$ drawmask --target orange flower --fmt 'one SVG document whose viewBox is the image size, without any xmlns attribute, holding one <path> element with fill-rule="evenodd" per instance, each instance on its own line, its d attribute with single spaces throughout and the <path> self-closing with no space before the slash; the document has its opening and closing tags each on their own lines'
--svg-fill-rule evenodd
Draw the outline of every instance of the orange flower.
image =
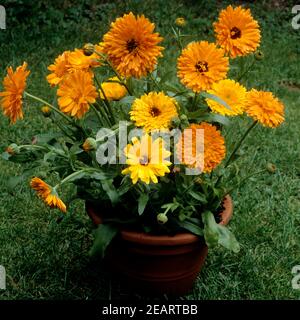
<svg viewBox="0 0 300 320">
<path fill-rule="evenodd" d="M 181 55 L 178 59 L 178 76 L 183 84 L 194 91 L 197 92 L 210 89 L 213 83 L 226 77 L 229 62 L 227 57 L 224 57 L 224 51 L 216 46 L 214 43 L 209 43 L 206 41 L 202 41 L 198 42 L 192 42 L 183 50 Z"/>
<path fill-rule="evenodd" d="M 75 117 L 80 118 L 89 110 L 89 104 L 95 103 L 97 95 L 96 87 L 93 84 L 91 73 L 79 70 L 72 73 L 65 77 L 63 82 L 61 83 L 57 92 L 59 97 L 58 102 L 61 111 Z"/>
<path fill-rule="evenodd" d="M 243 9 L 241 6 L 234 8 L 230 4 L 226 9 L 221 11 L 218 21 L 214 24 L 214 28 L 216 35 L 217 39 L 217 43 L 233 58 L 239 56 L 243 56 L 255 51 L 259 45 L 260 41 L 260 33 L 259 26 L 256 20 L 254 20 L 249 9 Z"/>
<path fill-rule="evenodd" d="M 47 76 L 47 80 L 51 86 L 55 86 L 59 84 L 62 80 L 65 75 L 67 74 L 69 69 L 68 64 L 68 57 L 70 53 L 70 51 L 65 51 L 64 53 L 58 56 L 55 60 L 54 64 L 51 64 L 48 68 L 49 71 L 53 72 Z"/>
<path fill-rule="evenodd" d="M 22 111 L 23 99 L 22 101 L 24 91 L 26 86 L 26 80 L 31 71 L 26 70 L 27 64 L 25 61 L 22 66 L 17 67 L 16 72 L 13 71 L 12 67 L 7 68 L 7 74 L 3 81 L 4 91 L 0 92 L 1 102 L 0 101 L 3 111 L 4 115 L 9 116 L 11 124 L 15 123 L 19 119 L 23 119 L 23 109 Z"/>
<path fill-rule="evenodd" d="M 96 67 L 100 65 L 100 62 L 96 59 L 99 59 L 99 56 L 95 53 L 89 56 L 85 55 L 82 49 L 76 49 L 68 55 L 68 67 L 70 71 L 78 70 L 89 71 L 91 67 Z"/>
<path fill-rule="evenodd" d="M 66 211 L 66 206 L 63 202 L 58 196 L 55 189 L 50 186 L 42 180 L 36 177 L 31 180 L 30 184 L 31 188 L 35 190 L 36 191 L 38 196 L 51 208 L 57 208 L 63 212 L 65 213 Z"/>
<path fill-rule="evenodd" d="M 152 23 L 143 15 L 135 17 L 135 15 L 131 12 L 112 22 L 110 31 L 104 35 L 103 42 L 103 48 L 109 59 L 120 74 L 126 78 L 132 76 L 138 78 L 146 76 L 148 72 L 152 72 L 157 64 L 157 58 L 163 55 L 161 53 L 163 47 L 156 45 L 162 41 L 162 39 L 158 33 L 153 33 L 155 25 Z"/>
<path fill-rule="evenodd" d="M 177 155 L 180 161 L 184 164 L 192 168 L 196 168 L 201 170 L 205 173 L 211 172 L 215 167 L 219 165 L 224 158 L 226 152 L 224 139 L 219 130 L 214 126 L 208 123 L 204 122 L 200 124 L 191 124 L 187 129 L 191 130 L 184 131 L 179 141 L 176 146 Z M 202 136 L 202 132 L 203 133 L 204 145 L 196 141 L 198 139 Z M 198 131 L 200 135 L 196 134 L 198 129 L 202 129 L 204 132 Z"/>
<path fill-rule="evenodd" d="M 255 120 L 259 121 L 264 126 L 273 128 L 279 126 L 284 120 L 284 105 L 270 92 L 260 91 L 253 89 L 247 93 L 246 109 L 246 113 Z"/>
</svg>

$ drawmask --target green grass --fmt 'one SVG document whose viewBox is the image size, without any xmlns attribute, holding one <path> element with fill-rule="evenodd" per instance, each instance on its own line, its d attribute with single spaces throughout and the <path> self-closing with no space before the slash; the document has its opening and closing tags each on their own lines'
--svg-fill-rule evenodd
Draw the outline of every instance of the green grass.
<svg viewBox="0 0 300 320">
<path fill-rule="evenodd" d="M 241 166 L 241 175 L 265 168 L 268 162 L 276 164 L 276 172 L 253 177 L 248 183 L 232 194 L 235 205 L 234 214 L 230 227 L 235 233 L 241 245 L 241 251 L 236 255 L 221 249 L 210 250 L 206 263 L 192 292 L 186 299 L 300 299 L 300 291 L 291 289 L 292 266 L 300 264 L 300 164 L 299 124 L 300 120 L 300 83 L 298 79 L 300 51 L 297 42 L 300 32 L 291 28 L 291 5 L 273 6 L 268 0 L 257 5 L 249 4 L 262 27 L 264 59 L 256 64 L 255 68 L 244 84 L 272 91 L 282 99 L 286 107 L 286 122 L 275 131 L 257 126 L 243 145 L 244 156 L 238 160 Z M 21 172 L 21 166 L 0 159 L 0 265 L 5 265 L 8 277 L 6 291 L 0 291 L 0 299 L 98 299 L 147 298 L 128 291 L 115 280 L 111 282 L 103 269 L 99 260 L 90 259 L 87 254 L 92 242 L 92 225 L 85 213 L 83 203 L 79 201 L 71 205 L 68 215 L 61 223 L 55 223 L 59 212 L 51 211 L 42 204 L 29 189 L 26 183 L 12 191 L 7 186 L 7 177 Z M 143 12 L 156 23 L 161 34 L 167 39 L 165 57 L 160 67 L 161 74 L 172 69 L 175 81 L 175 63 L 178 52 L 171 38 L 170 26 L 177 16 L 184 16 L 188 21 L 186 32 L 195 35 L 195 39 L 213 39 L 211 25 L 220 9 L 230 2 L 181 1 L 153 1 L 130 1 L 126 6 L 122 1 L 96 6 L 100 14 L 89 22 L 79 14 L 78 21 L 70 21 L 61 25 L 49 21 L 35 30 L 29 26 L 30 32 L 26 32 L 21 26 L 0 32 L 2 38 L 0 50 L 0 74 L 2 79 L 5 73 L 4 68 L 12 63 L 15 67 L 26 59 L 32 72 L 29 83 L 30 92 L 46 97 L 50 102 L 55 96 L 55 90 L 50 90 L 45 80 L 48 66 L 61 51 L 81 46 L 84 42 L 98 42 L 108 27 L 108 23 L 121 13 L 130 11 Z M 52 125 L 39 114 L 37 104 L 28 101 L 24 120 L 10 127 L 6 118 L 0 115 L 0 149 L 12 142 L 22 143 L 30 141 L 32 136 L 49 129 Z M 249 122 L 234 118 L 229 135 L 228 147 L 244 131 Z"/>
</svg>

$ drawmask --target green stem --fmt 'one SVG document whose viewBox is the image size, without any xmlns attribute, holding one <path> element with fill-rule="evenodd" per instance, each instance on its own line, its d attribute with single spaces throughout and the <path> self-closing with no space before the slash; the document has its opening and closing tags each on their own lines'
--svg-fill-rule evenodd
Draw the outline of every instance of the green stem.
<svg viewBox="0 0 300 320">
<path fill-rule="evenodd" d="M 42 99 L 33 95 L 28 93 L 29 92 L 24 92 L 25 95 L 45 105 L 46 105 L 61 116 L 69 122 L 73 124 L 74 124 L 73 120 L 70 118 L 65 114 L 49 103 Z"/>
<path fill-rule="evenodd" d="M 198 97 L 198 93 L 196 91 L 192 102 L 192 110 L 194 110 L 194 108 L 197 102 Z"/>
<path fill-rule="evenodd" d="M 255 126 L 257 124 L 257 120 L 253 122 L 245 132 L 241 139 L 238 142 L 235 146 L 230 156 L 225 163 L 224 168 L 226 168 L 230 163 L 236 153 L 240 147 L 247 136 L 250 132 Z"/>
<path fill-rule="evenodd" d="M 251 69 L 255 63 L 255 62 L 256 61 L 254 57 L 252 62 L 251 62 L 246 70 L 240 74 L 237 80 L 238 83 Z"/>
<path fill-rule="evenodd" d="M 21 149 L 23 148 L 28 149 L 37 149 L 45 151 L 54 151 L 55 153 L 68 159 L 68 156 L 62 153 L 55 149 L 50 149 L 46 147 L 37 145 L 22 145 L 18 147 Z"/>
<path fill-rule="evenodd" d="M 254 128 L 258 121 L 256 120 L 251 124 L 245 132 L 242 137 L 235 146 L 232 152 L 227 160 L 224 165 L 224 168 L 227 168 L 229 165 L 234 156 L 240 147 L 247 136 L 253 128 Z M 217 187 L 222 177 L 223 176 L 219 176 L 216 182 L 215 187 Z"/>
<path fill-rule="evenodd" d="M 85 168 L 83 169 L 82 169 L 78 171 L 74 172 L 66 177 L 57 184 L 54 188 L 57 188 L 63 184 L 67 182 L 78 175 L 82 174 L 84 172 L 94 171 L 98 172 L 99 170 L 92 168 Z"/>
<path fill-rule="evenodd" d="M 102 106 L 100 105 L 96 102 L 97 108 L 96 108 L 101 114 L 104 120 L 107 127 L 110 127 L 112 124 L 110 118 L 108 116 L 106 106 L 103 100 L 101 100 L 102 104 Z"/>
<path fill-rule="evenodd" d="M 27 149 L 25 148 L 37 149 L 44 150 L 48 150 L 47 148 L 42 146 L 36 145 L 23 145 L 19 146 L 20 149 L 24 148 Z"/>
<path fill-rule="evenodd" d="M 96 142 L 100 142 L 103 141 L 104 138 L 109 138 L 113 136 L 119 131 L 119 127 L 115 128 L 114 130 L 112 130 L 114 133 L 110 135 L 107 135 L 103 137 L 100 138 L 102 139 L 96 139 Z"/>
<path fill-rule="evenodd" d="M 116 124 L 116 121 L 114 115 L 113 110 L 109 101 L 108 100 L 106 95 L 102 87 L 102 86 L 96 77 L 95 75 L 95 79 L 99 89 L 101 92 L 104 98 L 105 105 L 107 106 L 110 116 L 114 124 L 115 122 Z"/>
<path fill-rule="evenodd" d="M 94 112 L 95 112 L 96 116 L 98 119 L 100 126 L 101 128 L 103 125 L 102 119 L 99 112 L 94 105 L 90 105 Z"/>
<path fill-rule="evenodd" d="M 158 90 L 159 91 L 161 91 L 161 89 L 156 80 L 153 76 L 151 72 L 149 74 L 150 79 L 151 79 L 155 86 Z"/>
<path fill-rule="evenodd" d="M 95 53 L 104 59 L 109 66 L 117 77 L 119 81 L 126 89 L 130 96 L 134 95 L 133 94 L 126 84 L 126 83 L 115 69 L 111 63 L 105 55 L 95 50 L 94 51 Z"/>
<path fill-rule="evenodd" d="M 180 31 L 178 28 L 178 44 L 181 52 L 183 49 L 183 45 L 182 44 Z"/>
<path fill-rule="evenodd" d="M 241 186 L 244 182 L 253 176 L 258 175 L 258 174 L 266 172 L 266 169 L 262 170 L 261 170 L 257 172 L 251 174 L 242 179 L 240 182 L 231 188 L 227 190 L 226 191 L 221 198 L 221 199 L 225 197 L 228 193 L 229 194 L 237 188 Z"/>
<path fill-rule="evenodd" d="M 54 124 L 68 137 L 72 140 L 74 140 L 74 137 L 69 134 L 63 127 L 60 123 L 59 121 L 54 121 L 53 117 L 52 116 L 51 114 L 50 118 L 53 124 Z"/>
</svg>

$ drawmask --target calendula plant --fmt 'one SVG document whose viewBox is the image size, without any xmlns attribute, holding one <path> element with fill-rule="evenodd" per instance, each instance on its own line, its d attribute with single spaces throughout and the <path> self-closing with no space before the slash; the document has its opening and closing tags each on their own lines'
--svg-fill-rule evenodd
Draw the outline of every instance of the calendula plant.
<svg viewBox="0 0 300 320">
<path fill-rule="evenodd" d="M 66 215 L 71 199 L 62 200 L 60 194 L 66 184 L 72 184 L 76 191 L 72 198 L 86 200 L 101 208 L 103 215 L 92 251 L 99 250 L 103 253 L 109 242 L 121 229 L 130 228 L 158 234 L 173 234 L 187 231 L 204 238 L 209 248 L 219 244 L 235 252 L 239 250 L 239 246 L 233 234 L 224 226 L 219 224 L 224 198 L 238 186 L 234 162 L 238 150 L 248 134 L 258 124 L 272 128 L 278 127 L 284 120 L 284 106 L 272 93 L 248 88 L 239 82 L 262 56 L 258 49 L 261 37 L 258 23 L 253 18 L 249 9 L 230 6 L 221 11 L 217 22 L 213 25 L 216 37 L 215 43 L 204 40 L 186 43 L 188 37 L 182 33 L 187 23 L 183 17 L 176 20 L 172 29 L 179 48 L 177 64 L 177 74 L 181 84 L 157 71 L 158 58 L 163 56 L 163 39 L 155 30 L 155 26 L 144 15 L 136 16 L 131 12 L 115 20 L 98 45 L 87 44 L 81 49 L 62 52 L 48 68 L 47 80 L 57 95 L 56 102 L 52 104 L 28 91 L 26 87 L 26 80 L 30 73 L 25 62 L 14 70 L 10 66 L 3 82 L 4 90 L 0 93 L 2 110 L 12 124 L 23 117 L 23 99 L 33 99 L 39 103 L 44 116 L 51 119 L 58 130 L 37 135 L 32 143 L 23 145 L 11 144 L 2 155 L 4 159 L 16 162 L 28 163 L 20 180 L 29 178 L 31 187 L 49 207 L 58 209 Z M 231 149 L 227 151 L 223 128 L 229 123 L 228 118 L 236 116 L 252 118 L 252 123 Z M 234 79 L 227 78 L 230 66 L 236 57 L 241 57 L 251 55 L 251 62 L 242 64 Z M 58 182 L 54 185 L 43 181 L 48 175 Z M 242 183 L 248 178 L 242 177 Z"/>
</svg>

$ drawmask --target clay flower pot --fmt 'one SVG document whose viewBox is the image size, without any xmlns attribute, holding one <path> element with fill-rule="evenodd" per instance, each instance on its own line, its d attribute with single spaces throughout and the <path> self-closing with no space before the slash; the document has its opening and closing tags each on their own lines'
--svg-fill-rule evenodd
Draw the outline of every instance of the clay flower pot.
<svg viewBox="0 0 300 320">
<path fill-rule="evenodd" d="M 201 269 L 207 256 L 208 250 L 203 238 L 197 236 L 190 233 L 181 233 L 174 236 L 152 235 L 140 232 L 122 230 L 117 238 L 110 245 L 105 259 L 109 269 L 118 275 L 129 284 L 131 288 L 134 288 L 145 293 L 181 295 L 187 294 L 191 290 L 199 272 Z M 233 212 L 233 202 L 229 195 L 225 197 L 223 205 L 225 209 L 221 214 L 222 221 L 219 223 L 225 225 L 229 222 Z M 88 215 L 97 226 L 101 221 L 100 213 L 95 211 L 92 204 L 86 203 L 86 208 Z"/>
</svg>

